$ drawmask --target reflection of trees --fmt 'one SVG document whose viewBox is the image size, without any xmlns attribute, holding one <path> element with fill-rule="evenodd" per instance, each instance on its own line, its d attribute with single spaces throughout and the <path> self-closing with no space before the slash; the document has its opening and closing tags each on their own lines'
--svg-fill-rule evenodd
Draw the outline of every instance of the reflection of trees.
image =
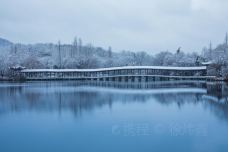
<svg viewBox="0 0 228 152">
<path fill-rule="evenodd" d="M 0 107 L 2 107 L 1 111 L 19 111 L 26 110 L 47 111 L 51 111 L 56 110 L 60 111 L 65 110 L 72 110 L 75 114 L 79 114 L 85 111 L 91 111 L 95 108 L 99 108 L 105 105 L 111 106 L 115 101 L 120 101 L 124 103 L 131 102 L 146 102 L 150 96 L 141 95 L 133 94 L 129 95 L 127 94 L 123 94 L 119 95 L 114 93 L 104 93 L 97 91 L 86 91 L 74 90 L 62 92 L 61 90 L 48 93 L 45 91 L 43 92 L 42 88 L 33 90 L 27 87 L 22 89 L 24 90 L 19 92 L 15 91 L 19 88 L 15 87 L 16 88 L 1 88 L 1 93 L 3 96 L 3 100 L 0 101 Z M 12 89 L 14 91 L 12 94 Z"/>
<path fill-rule="evenodd" d="M 160 94 L 154 95 L 154 96 L 158 102 L 164 105 L 177 104 L 181 109 L 181 106 L 187 103 L 191 103 L 196 104 L 200 102 L 200 98 L 202 95 L 203 94 L 195 93 L 174 93 L 170 94 L 170 93 L 168 94 Z"/>
<path fill-rule="evenodd" d="M 183 83 L 175 84 L 177 83 L 165 84 L 167 83 L 159 84 L 147 84 L 149 85 L 141 84 L 121 84 L 99 83 L 85 84 L 77 82 L 72 82 L 46 82 L 42 83 L 28 84 L 31 86 L 20 86 L 0 87 L 0 93 L 1 97 L 0 104 L 0 114 L 11 112 L 28 111 L 59 111 L 60 114 L 63 111 L 69 110 L 73 112 L 76 116 L 79 116 L 85 112 L 89 112 L 93 110 L 101 107 L 106 106 L 112 107 L 113 103 L 119 102 L 124 103 L 128 103 L 137 102 L 144 103 L 152 99 L 153 99 L 163 105 L 168 106 L 171 104 L 176 104 L 180 108 L 185 104 L 197 104 L 201 102 L 204 102 L 206 108 L 211 110 L 214 114 L 220 118 L 228 121 L 228 107 L 227 102 L 222 103 L 213 101 L 203 98 L 204 95 L 211 96 L 220 100 L 225 98 L 227 93 L 226 90 L 226 85 L 222 84 L 224 86 L 212 85 L 207 85 L 204 83 Z M 208 94 L 190 92 L 186 93 L 159 93 L 155 94 L 133 93 L 120 93 L 109 91 L 111 92 L 104 92 L 104 90 L 112 88 L 118 89 L 119 87 L 126 90 L 130 89 L 150 89 L 169 88 L 181 88 L 186 87 L 203 88 L 207 89 Z M 92 85 L 96 87 L 103 88 L 103 91 L 99 89 L 99 91 L 95 89 L 91 90 L 82 89 L 78 89 L 78 86 L 86 86 L 88 85 Z M 215 92 L 218 88 L 221 90 Z"/>
<path fill-rule="evenodd" d="M 207 102 L 204 102 L 204 105 L 205 109 L 208 109 L 216 115 L 214 116 L 218 116 L 217 117 L 228 122 L 228 98 L 224 99 L 226 100 L 224 103 L 218 102 L 211 100 L 207 100 Z"/>
</svg>

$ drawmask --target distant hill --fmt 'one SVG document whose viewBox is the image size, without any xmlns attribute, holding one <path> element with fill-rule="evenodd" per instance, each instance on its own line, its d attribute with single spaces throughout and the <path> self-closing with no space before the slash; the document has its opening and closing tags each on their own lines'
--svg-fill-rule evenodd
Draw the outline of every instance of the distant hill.
<svg viewBox="0 0 228 152">
<path fill-rule="evenodd" d="M 1 38 L 0 39 L 0 46 L 8 46 L 13 44 L 13 43 L 5 39 Z"/>
</svg>

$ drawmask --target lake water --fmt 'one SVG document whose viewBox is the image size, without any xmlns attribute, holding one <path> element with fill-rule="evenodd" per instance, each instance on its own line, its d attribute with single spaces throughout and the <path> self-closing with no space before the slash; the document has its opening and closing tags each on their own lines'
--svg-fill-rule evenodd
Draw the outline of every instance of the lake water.
<svg viewBox="0 0 228 152">
<path fill-rule="evenodd" d="M 221 83 L 189 82 L 188 81 L 178 82 L 159 82 L 146 84 L 128 83 L 92 82 L 62 81 L 64 82 L 37 82 L 15 83 L 0 82 L 0 152 L 108 152 L 165 152 L 169 151 L 182 152 L 228 152 L 228 85 Z"/>
</svg>

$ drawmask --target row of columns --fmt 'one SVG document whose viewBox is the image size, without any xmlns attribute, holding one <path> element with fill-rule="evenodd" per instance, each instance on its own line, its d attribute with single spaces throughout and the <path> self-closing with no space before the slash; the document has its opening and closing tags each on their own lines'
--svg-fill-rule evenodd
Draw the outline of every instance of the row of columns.
<svg viewBox="0 0 228 152">
<path fill-rule="evenodd" d="M 206 70 L 188 71 L 168 70 L 155 70 L 149 69 L 145 70 L 141 69 L 127 70 L 128 69 L 122 70 L 124 69 L 120 70 L 112 70 L 108 71 L 92 72 L 27 72 L 21 73 L 27 78 L 39 78 L 44 79 L 57 78 L 99 78 L 112 77 L 116 77 L 121 76 L 119 77 L 126 76 L 131 76 L 136 77 L 142 75 L 146 76 L 147 75 L 154 75 L 173 76 L 193 76 L 197 74 L 201 76 L 206 76 Z"/>
</svg>

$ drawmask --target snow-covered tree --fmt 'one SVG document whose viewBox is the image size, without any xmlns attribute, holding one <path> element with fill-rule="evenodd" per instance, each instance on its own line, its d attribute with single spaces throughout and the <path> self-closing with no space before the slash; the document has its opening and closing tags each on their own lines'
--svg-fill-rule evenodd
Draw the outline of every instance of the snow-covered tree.
<svg viewBox="0 0 228 152">
<path fill-rule="evenodd" d="M 6 41 L 0 43 L 0 49 L 1 53 L 0 58 L 0 71 L 7 71 L 8 67 L 18 65 L 22 65 L 28 68 L 94 68 L 98 68 L 120 66 L 138 66 L 142 65 L 155 66 L 198 66 L 203 61 L 212 61 L 216 70 L 210 69 L 209 73 L 221 73 L 222 76 L 228 75 L 227 71 L 228 63 L 228 46 L 227 44 L 228 38 L 227 34 L 225 38 L 225 43 L 220 44 L 216 47 L 212 47 L 212 42 L 208 47 L 204 47 L 202 54 L 194 53 L 187 53 L 180 49 L 174 52 L 165 51 L 158 53 L 154 55 L 151 55 L 144 51 L 138 52 L 128 51 L 124 51 L 118 52 L 114 50 L 110 47 L 106 49 L 100 47 L 96 47 L 90 43 L 85 46 L 80 38 L 75 38 L 72 44 L 61 44 L 60 41 L 56 44 L 49 43 L 43 44 L 31 44 L 27 45 L 21 44 L 16 44 Z"/>
</svg>

